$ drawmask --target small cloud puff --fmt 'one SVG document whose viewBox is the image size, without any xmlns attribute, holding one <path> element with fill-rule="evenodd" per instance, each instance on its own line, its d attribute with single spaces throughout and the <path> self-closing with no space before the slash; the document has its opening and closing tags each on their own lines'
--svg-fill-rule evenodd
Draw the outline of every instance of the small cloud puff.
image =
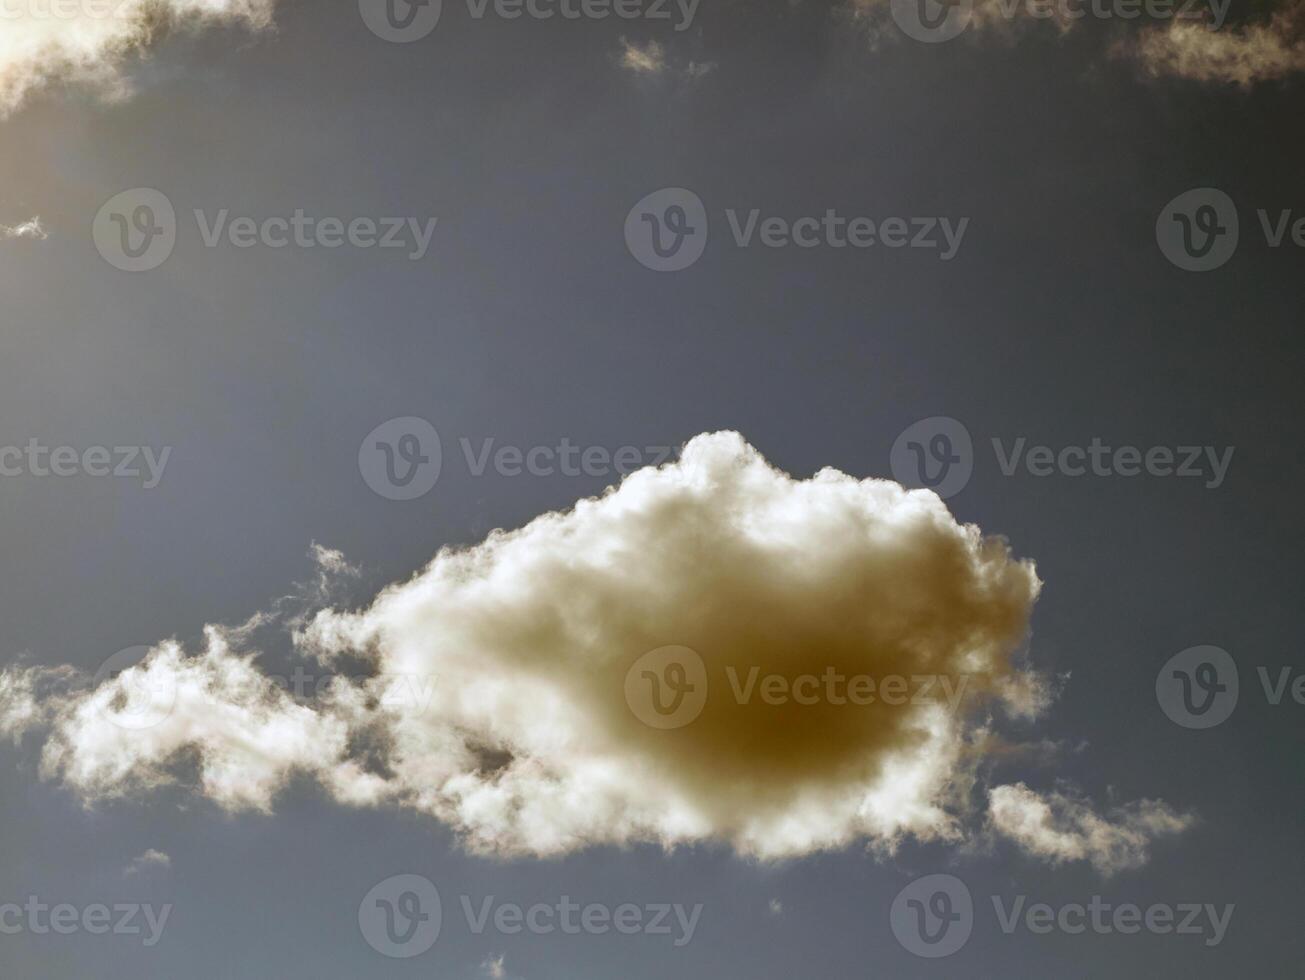
<svg viewBox="0 0 1305 980">
<path fill-rule="evenodd" d="M 127 865 L 123 872 L 125 876 L 135 876 L 151 870 L 165 870 L 170 868 L 172 863 L 170 856 L 158 850 L 151 848 L 135 858 Z"/>
</svg>

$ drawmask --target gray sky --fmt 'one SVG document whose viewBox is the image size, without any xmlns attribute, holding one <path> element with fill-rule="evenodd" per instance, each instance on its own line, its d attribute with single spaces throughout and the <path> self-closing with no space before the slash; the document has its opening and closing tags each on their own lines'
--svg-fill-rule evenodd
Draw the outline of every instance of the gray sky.
<svg viewBox="0 0 1305 980">
<path fill-rule="evenodd" d="M 95 784 L 40 769 L 51 727 L 17 725 L 0 745 L 0 904 L 137 905 L 171 909 L 155 944 L 141 911 L 141 934 L 41 933 L 26 914 L 0 915 L 0 976 L 21 978 L 504 977 L 524 979 L 1060 976 L 1290 976 L 1299 960 L 1301 703 L 1264 691 L 1300 670 L 1299 521 L 1302 244 L 1299 5 L 1238 9 L 1204 47 L 1162 22 L 1088 19 L 1068 30 L 981 5 L 953 41 L 913 41 L 884 5 L 701 1 L 684 31 L 671 19 L 509 19 L 448 0 L 429 35 L 395 44 L 370 31 L 357 5 L 280 1 L 273 23 L 183 24 L 123 60 L 76 72 L 23 46 L 62 25 L 28 4 L 0 47 L 0 329 L 0 463 L 2 675 L 69 664 L 91 678 L 116 651 L 177 639 L 189 658 L 202 656 L 204 628 L 279 609 L 282 620 L 249 639 L 262 675 L 287 675 L 297 662 L 285 622 L 307 607 L 362 611 L 387 583 L 408 581 L 444 546 L 470 546 L 619 482 L 610 454 L 629 445 L 637 467 L 703 433 L 735 429 L 775 467 L 803 481 L 828 466 L 857 478 L 909 479 L 912 441 L 933 456 L 941 416 L 969 433 L 945 506 L 1036 565 L 1041 595 L 1007 610 L 1029 638 L 1012 644 L 1058 695 L 1030 722 L 986 706 L 966 724 L 993 735 L 945 789 L 970 801 L 954 836 L 855 829 L 836 847 L 798 847 L 780 859 L 749 852 L 738 822 L 819 775 L 843 743 L 794 714 L 783 738 L 810 749 L 811 770 L 735 798 L 699 777 L 717 767 L 722 785 L 781 772 L 707 716 L 675 743 L 637 726 L 622 702 L 585 701 L 583 681 L 517 654 L 547 647 L 538 608 L 586 614 L 612 581 L 681 566 L 684 579 L 724 567 L 728 536 L 700 555 L 629 532 L 638 559 L 564 589 L 526 576 L 485 621 L 414 584 L 431 620 L 382 626 L 405 644 L 501 635 L 440 668 L 443 680 L 501 680 L 512 697 L 565 706 L 618 744 L 612 824 L 586 822 L 606 797 L 581 795 L 580 842 L 560 853 L 478 854 L 467 834 L 514 834 L 391 800 L 355 806 L 298 763 L 260 806 L 224 807 L 222 793 L 197 788 L 204 737 L 168 761 L 178 784 L 141 788 L 139 770 Z M 671 934 L 474 928 L 468 903 L 617 905 L 701 907 L 688 941 L 670 913 Z M 401 248 L 206 245 L 205 230 L 224 219 L 402 217 Z M 955 875 L 974 899 L 969 941 L 944 960 L 915 956 L 894 929 L 894 898 L 925 874 Z M 1213 728 L 1184 728 L 1156 695 L 1175 654 L 1206 644 L 1228 651 L 1241 684 L 1235 711 Z M 373 888 L 400 874 L 426 877 L 442 896 L 442 930 L 429 951 L 388 958 L 358 913 Z M 1193 934 L 1000 927 L 1019 895 L 1028 905 L 1203 906 Z M 157 268 L 128 273 L 105 202 L 138 187 L 157 190 L 175 210 L 175 247 Z M 663 850 L 650 835 L 612 831 L 644 798 L 666 831 L 665 795 L 630 776 L 648 760 L 712 814 L 711 831 Z M 378 437 L 407 465 L 399 418 L 427 419 L 443 447 L 438 481 L 416 500 L 390 500 Z M 911 575 L 909 547 L 849 606 L 821 591 L 791 606 L 826 614 L 891 621 L 895 580 L 927 591 L 947 574 Z M 514 756 L 547 755 L 550 725 L 485 709 L 475 739 L 503 736 Z M 603 447 L 576 475 L 491 462 L 500 447 L 560 447 Z M 1194 187 L 1220 190 L 1176 205 L 1199 237 L 1221 224 L 1209 272 L 1187 271 L 1171 260 L 1184 223 L 1169 203 Z M 701 255 L 679 271 L 658 271 L 649 231 L 679 228 L 679 205 Z M 787 570 L 781 562 L 699 594 L 704 605 L 756 602 Z M 801 554 L 820 572 L 839 537 L 815 538 L 816 501 L 803 497 Z M 1022 785 L 1023 838 L 990 810 L 992 789 Z M 314 543 L 349 562 L 328 596 L 315 594 Z M 76 449 L 72 476 L 40 475 L 26 447 Z M 409 791 L 423 788 L 359 728 L 380 773 Z M 856 216 L 874 220 L 875 245 L 831 244 L 829 212 L 844 241 Z M 131 759 L 182 715 L 112 743 Z M 889 246 L 893 216 L 938 247 Z M 105 747 L 103 730 L 73 726 L 83 762 Z M 318 674 L 367 671 L 362 644 Z M 137 195 L 110 212 L 152 224 Z M 1231 917 L 1215 942 L 1204 906 Z M 318 758 L 324 726 L 294 758 Z M 619 522 L 590 541 L 627 543 Z M 255 775 L 241 763 L 230 777 L 246 793 Z M 1177 474 L 1190 445 L 1200 475 Z M 835 826 L 833 806 L 803 824 Z M 120 463 L 140 476 L 93 475 Z"/>
</svg>

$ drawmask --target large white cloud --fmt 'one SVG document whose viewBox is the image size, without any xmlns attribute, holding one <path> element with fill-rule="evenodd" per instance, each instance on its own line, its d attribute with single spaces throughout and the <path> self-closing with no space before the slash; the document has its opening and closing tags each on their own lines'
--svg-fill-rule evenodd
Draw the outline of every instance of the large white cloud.
<svg viewBox="0 0 1305 980">
<path fill-rule="evenodd" d="M 798 481 L 772 467 L 734 432 L 692 439 L 678 462 L 637 472 L 612 491 L 466 549 L 445 549 L 411 581 L 389 587 L 361 612 L 326 610 L 293 621 L 299 651 L 327 669 L 360 664 L 366 678 L 340 681 L 307 703 L 288 694 L 243 647 L 250 631 L 210 629 L 203 651 L 188 656 L 173 642 L 158 646 L 143 662 L 93 689 L 52 690 L 68 676 L 31 669 L 0 673 L 0 733 L 48 729 L 41 770 L 90 800 L 144 791 L 183 778 L 223 807 L 268 809 L 291 775 L 311 774 L 344 803 L 409 806 L 451 826 L 474 850 L 507 854 L 556 855 L 595 844 L 724 842 L 745 855 L 795 856 L 863 841 L 888 850 L 904 836 L 958 841 L 978 831 L 970 800 L 1002 719 L 1024 719 L 1047 707 L 1050 687 L 1028 669 L 1020 654 L 1040 585 L 1031 563 L 1013 559 L 1006 543 L 956 522 L 935 494 L 828 470 Z M 670 725 L 649 711 L 655 683 L 689 681 L 691 712 Z M 650 665 L 648 654 L 670 647 L 676 659 Z M 340 556 L 318 549 L 327 572 Z"/>
<path fill-rule="evenodd" d="M 107 97 L 123 97 L 129 90 L 121 70 L 126 60 L 143 52 L 162 35 L 170 31 L 195 29 L 220 24 L 240 23 L 255 29 L 269 26 L 275 0 L 0 0 L 0 116 L 17 107 L 34 89 L 57 81 L 91 85 Z"/>
</svg>

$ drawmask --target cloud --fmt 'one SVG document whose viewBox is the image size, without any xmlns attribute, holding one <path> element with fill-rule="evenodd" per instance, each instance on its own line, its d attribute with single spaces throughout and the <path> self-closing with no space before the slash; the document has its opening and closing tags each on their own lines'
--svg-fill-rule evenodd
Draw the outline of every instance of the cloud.
<svg viewBox="0 0 1305 980">
<path fill-rule="evenodd" d="M 622 67 L 638 75 L 654 77 L 668 75 L 694 82 L 717 68 L 715 62 L 700 62 L 692 60 L 675 64 L 668 61 L 665 49 L 658 41 L 652 40 L 641 46 L 622 37 L 619 62 Z"/>
<path fill-rule="evenodd" d="M 503 980 L 507 975 L 505 969 L 504 962 L 505 958 L 503 954 L 497 954 L 489 957 L 482 963 L 481 968 L 482 973 L 491 980 Z"/>
<path fill-rule="evenodd" d="M 234 655 L 223 632 L 210 626 L 203 655 L 186 658 L 177 642 L 169 641 L 153 649 L 147 659 L 90 691 L 74 690 L 56 706 L 56 729 L 42 754 L 42 776 L 61 778 L 90 799 L 116 798 L 174 783 L 173 765 L 188 755 L 199 755 L 200 777 L 196 790 L 228 809 L 270 810 L 272 797 L 293 771 L 329 769 L 332 774 L 348 775 L 348 765 L 341 763 L 349 732 L 342 715 L 297 703 L 275 681 L 255 668 L 252 657 Z"/>
<path fill-rule="evenodd" d="M 27 732 L 51 726 L 68 690 L 78 682 L 77 672 L 71 667 L 56 668 L 11 666 L 0 672 L 0 736 L 17 743 Z"/>
<path fill-rule="evenodd" d="M 666 66 L 664 49 L 661 44 L 654 40 L 642 46 L 621 38 L 623 48 L 621 59 L 622 66 L 638 74 L 656 74 L 662 72 Z"/>
<path fill-rule="evenodd" d="M 170 32 L 199 29 L 224 24 L 241 24 L 257 30 L 270 25 L 275 0 L 69 0 L 67 4 L 8 0 L 0 16 L 0 117 L 18 107 L 33 91 L 50 84 L 68 82 L 90 86 L 106 98 L 115 99 L 130 95 L 130 85 L 123 73 L 124 65 Z"/>
<path fill-rule="evenodd" d="M 768 904 L 768 910 L 771 915 L 777 917 L 783 914 L 783 905 L 781 900 L 777 898 L 772 898 Z"/>
<path fill-rule="evenodd" d="M 30 669 L 8 668 L 0 674 L 0 735 L 16 740 L 29 729 L 37 726 L 44 721 L 34 694 L 34 684 L 37 673 Z"/>
<path fill-rule="evenodd" d="M 1171 18 L 1136 30 L 1131 22 L 1107 49 L 1112 56 L 1134 60 L 1153 76 L 1185 78 L 1207 82 L 1228 82 L 1247 86 L 1305 71 L 1305 0 L 1272 0 L 1268 18 L 1232 26 L 1227 20 L 1228 0 L 1215 0 L 1189 9 L 1173 4 Z M 1063 36 L 1090 20 L 1081 13 L 1091 7 L 1086 0 L 1063 0 L 1049 5 L 1031 0 L 968 0 L 964 33 L 1012 42 L 1047 24 Z M 903 32 L 892 23 L 890 0 L 849 0 L 852 19 L 868 30 L 874 44 L 887 34 L 900 39 Z"/>
<path fill-rule="evenodd" d="M 271 810 L 278 791 L 297 773 L 314 777 L 342 803 L 409 807 L 448 825 L 473 851 L 504 855 L 558 855 L 597 845 L 720 843 L 761 858 L 793 857 L 861 842 L 889 851 L 904 837 L 959 842 L 967 838 L 971 792 L 996 740 L 992 725 L 1030 716 L 1047 705 L 1049 685 L 1032 676 L 1022 651 L 1040 584 L 1031 563 L 1014 559 L 1006 542 L 956 522 L 936 495 L 826 469 L 803 481 L 775 469 L 735 432 L 693 438 L 677 462 L 631 474 L 618 488 L 463 549 L 444 548 L 423 571 L 356 611 L 325 609 L 292 620 L 297 651 L 324 669 L 362 665 L 307 705 L 290 697 L 243 647 L 252 632 L 209 627 L 202 651 L 188 655 L 172 640 L 95 689 L 54 690 L 40 670 L 0 673 L 0 733 L 46 728 L 41 770 L 90 802 L 182 782 L 228 810 Z M 651 706 L 663 681 L 679 699 L 691 697 L 696 716 L 667 727 Z M 879 698 L 851 700 L 851 679 L 868 680 Z M 318 561 L 339 569 L 343 559 L 323 550 Z M 792 697 L 776 701 L 775 691 L 792 683 Z"/>
<path fill-rule="evenodd" d="M 134 876 L 153 869 L 170 869 L 172 862 L 170 856 L 163 852 L 151 848 L 132 860 L 124 870 L 124 876 Z"/>
<path fill-rule="evenodd" d="M 1201 25 L 1189 22 L 1174 22 L 1167 29 L 1144 31 L 1137 40 L 1117 46 L 1117 53 L 1133 56 L 1152 74 L 1174 76 L 1209 82 L 1233 83 L 1246 87 L 1258 82 L 1282 78 L 1305 70 L 1305 0 L 1292 0 L 1284 4 L 1265 21 L 1246 24 L 1234 30 L 1210 31 Z"/>
<path fill-rule="evenodd" d="M 1104 817 L 1096 813 L 1086 802 L 1055 792 L 1040 794 L 1019 783 L 992 788 L 989 795 L 989 815 L 993 828 L 1031 854 L 1056 864 L 1086 860 L 1097 870 L 1106 875 L 1141 866 L 1147 862 L 1151 844 L 1155 839 L 1177 834 L 1191 827 L 1196 820 L 1192 815 L 1177 813 L 1160 801 L 1142 800 L 1114 809 Z"/>
<path fill-rule="evenodd" d="M 0 224 L 0 240 L 46 240 L 49 236 L 41 221 L 40 217 L 36 216 L 17 225 L 12 226 Z"/>
<path fill-rule="evenodd" d="M 849 706 L 739 704 L 728 672 L 774 674 L 968 675 L 976 692 L 998 698 L 997 682 L 1018 673 L 1010 655 L 1024 639 L 1039 583 L 1031 565 L 1012 560 L 1004 543 L 956 524 L 936 496 L 826 470 L 803 482 L 778 472 L 736 434 L 721 433 L 692 440 L 677 465 L 635 473 L 615 492 L 461 552 L 445 551 L 415 580 L 388 591 L 363 614 L 322 613 L 304 635 L 308 646 L 324 656 L 373 650 L 386 675 L 435 674 L 437 704 L 430 716 L 403 715 L 392 720 L 389 789 L 462 832 L 475 849 L 552 855 L 594 843 L 726 841 L 742 852 L 774 857 L 845 845 L 860 836 L 887 843 L 906 831 L 933 837 L 953 832 L 939 802 L 964 754 L 964 721 L 937 701 L 868 711 Z M 669 645 L 688 646 L 704 659 L 710 696 L 699 718 L 681 729 L 666 732 L 643 725 L 623 697 L 625 678 L 640 654 Z"/>
</svg>

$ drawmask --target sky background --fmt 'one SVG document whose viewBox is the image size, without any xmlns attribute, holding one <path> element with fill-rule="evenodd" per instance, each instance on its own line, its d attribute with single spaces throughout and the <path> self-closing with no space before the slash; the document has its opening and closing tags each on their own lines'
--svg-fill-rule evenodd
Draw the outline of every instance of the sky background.
<svg viewBox="0 0 1305 980">
<path fill-rule="evenodd" d="M 354 602 L 419 569 L 442 545 L 467 544 L 603 490 L 615 476 L 473 476 L 461 460 L 459 438 L 521 445 L 678 446 L 699 432 L 735 428 L 782 470 L 889 477 L 892 443 L 916 419 L 954 416 L 975 439 L 974 477 L 947 505 L 1035 562 L 1044 584 L 1029 645 L 1036 666 L 1071 677 L 1052 712 L 1023 734 L 1075 745 L 1053 764 L 1018 774 L 1041 789 L 1068 779 L 1095 800 L 1157 798 L 1201 816 L 1195 829 L 1156 844 L 1147 866 L 1106 878 L 1081 863 L 1053 868 L 1000 843 L 978 855 L 908 841 L 889 859 L 859 849 L 766 865 L 716 847 L 595 849 L 554 861 L 469 856 L 439 823 L 403 810 L 344 808 L 307 783 L 291 785 L 272 815 L 230 814 L 172 791 L 86 809 L 65 788 L 38 780 L 34 744 L 0 746 L 0 901 L 173 903 L 164 940 L 148 950 L 132 937 L 0 935 L 0 976 L 20 978 L 481 977 L 491 955 L 521 980 L 696 978 L 1294 975 L 1300 960 L 1302 706 L 1266 704 L 1253 669 L 1301 668 L 1301 310 L 1305 250 L 1266 247 L 1254 209 L 1305 211 L 1299 79 L 1240 87 L 1147 76 L 1129 61 L 1105 57 L 1109 26 L 925 44 L 868 35 L 829 4 L 704 0 L 690 31 L 643 23 L 475 20 L 451 1 L 432 35 L 408 46 L 378 40 L 350 3 L 283 2 L 274 34 L 225 29 L 170 39 L 133 69 L 136 97 L 110 106 L 76 88 L 42 92 L 0 123 L 0 225 L 40 215 L 49 239 L 0 242 L 0 444 L 173 446 L 161 485 L 90 478 L 0 478 L 0 658 L 95 669 L 114 651 L 174 636 L 193 644 L 205 623 L 238 623 L 313 575 L 311 543 L 337 549 L 364 569 Z M 456 905 L 460 893 L 511 900 L 703 903 L 695 939 L 680 950 L 662 936 L 471 935 Z M 1236 903 L 1228 936 L 1212 949 L 1193 936 L 1002 935 L 991 913 L 990 894 L 1037 900 Z M 204 248 L 192 208 L 243 215 L 439 216 L 430 253 Z M 919 250 L 734 247 L 723 209 L 778 215 L 967 215 L 965 242 L 951 262 Z M 1224 484 L 1172 478 L 1002 475 L 991 438 L 1049 444 L 1236 446 Z M 899 888 L 928 871 L 960 875 L 983 908 L 966 949 L 942 961 L 915 958 L 893 939 L 887 911 Z M 445 929 L 433 951 L 409 961 L 382 959 L 359 936 L 357 904 L 378 880 L 406 873 L 428 876 L 444 895 Z M 158 187 L 183 216 L 176 252 L 160 270 L 129 276 L 101 259 L 89 233 L 96 211 L 116 192 Z M 1207 732 L 1177 727 L 1156 706 L 1155 674 L 1170 656 L 1199 643 L 1227 648 L 1241 668 L 1242 700 L 1229 721 Z M 1155 245 L 1155 218 L 1175 194 L 1204 185 L 1225 190 L 1241 211 L 1241 245 L 1225 267 L 1199 275 L 1176 269 Z M 697 192 L 713 223 L 704 257 L 684 272 L 655 274 L 630 257 L 621 228 L 636 200 L 669 185 Z M 374 495 L 358 473 L 358 444 L 381 422 L 409 414 L 431 420 L 444 440 L 444 471 L 431 494 L 403 503 Z M 662 44 L 669 68 L 644 74 L 622 65 L 625 42 Z M 124 867 L 150 847 L 171 855 L 171 866 L 124 877 Z"/>
</svg>

